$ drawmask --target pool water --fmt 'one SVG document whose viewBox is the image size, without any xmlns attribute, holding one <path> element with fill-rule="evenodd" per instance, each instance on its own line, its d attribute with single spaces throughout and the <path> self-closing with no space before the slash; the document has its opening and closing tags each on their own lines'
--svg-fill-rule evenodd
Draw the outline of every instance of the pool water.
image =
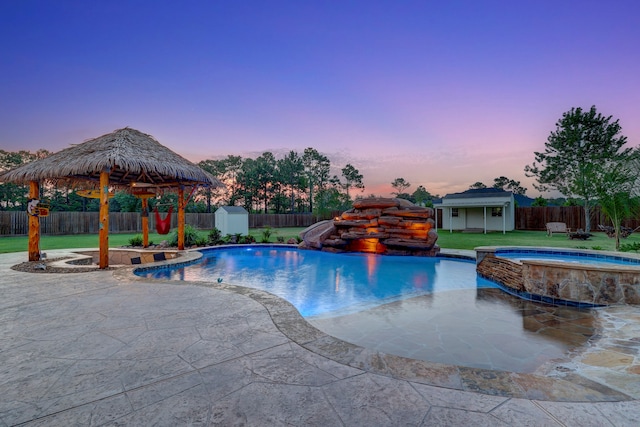
<svg viewBox="0 0 640 427">
<path fill-rule="evenodd" d="M 314 326 L 328 334 L 349 342 L 385 353 L 433 362 L 477 368 L 526 373 L 544 373 L 560 363 L 569 361 L 573 353 L 585 345 L 598 329 L 598 321 L 594 309 L 577 309 L 572 307 L 547 305 L 524 300 L 494 288 L 479 288 L 475 291 L 453 291 L 421 296 L 394 302 L 358 312 L 336 317 L 307 319 Z"/>
<path fill-rule="evenodd" d="M 632 266 L 640 266 L 640 259 L 636 259 L 600 254 L 559 251 L 548 251 L 537 249 L 535 250 L 500 250 L 495 252 L 496 256 L 509 259 L 515 261 L 529 260 L 552 261 L 556 261 L 568 263 L 576 263 L 597 266 L 611 266 L 615 265 Z"/>
<path fill-rule="evenodd" d="M 352 343 L 386 353 L 434 362 L 480 368 L 531 373 L 552 360 L 561 360 L 583 345 L 596 333 L 597 323 L 594 309 L 557 307 L 526 301 L 502 292 L 493 282 L 478 277 L 475 270 L 475 262 L 449 258 L 386 256 L 367 254 L 335 254 L 278 247 L 246 246 L 203 251 L 203 258 L 197 264 L 137 271 L 136 275 L 153 278 L 226 283 L 265 290 L 291 302 L 309 322 L 326 333 Z"/>
<path fill-rule="evenodd" d="M 202 281 L 217 281 L 265 290 L 281 297 L 293 304 L 304 317 L 337 315 L 360 310 L 396 300 L 421 295 L 461 289 L 475 290 L 484 287 L 497 288 L 492 281 L 476 277 L 475 262 L 443 258 L 425 257 L 385 256 L 370 254 L 337 254 L 278 247 L 245 246 L 237 248 L 205 250 L 201 261 L 194 265 L 136 272 L 139 276 L 177 280 Z"/>
</svg>

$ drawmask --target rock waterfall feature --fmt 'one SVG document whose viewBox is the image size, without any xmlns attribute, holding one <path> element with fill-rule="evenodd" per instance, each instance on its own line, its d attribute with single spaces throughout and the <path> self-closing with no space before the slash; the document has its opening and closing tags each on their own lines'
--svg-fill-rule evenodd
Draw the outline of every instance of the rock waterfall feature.
<svg viewBox="0 0 640 427">
<path fill-rule="evenodd" d="M 300 248 L 336 252 L 356 252 L 398 255 L 436 256 L 440 250 L 436 243 L 438 237 L 435 230 L 434 209 L 417 206 L 407 200 L 396 198 L 368 198 L 355 201 L 353 207 L 332 220 L 321 221 L 300 232 L 301 239 Z"/>
</svg>

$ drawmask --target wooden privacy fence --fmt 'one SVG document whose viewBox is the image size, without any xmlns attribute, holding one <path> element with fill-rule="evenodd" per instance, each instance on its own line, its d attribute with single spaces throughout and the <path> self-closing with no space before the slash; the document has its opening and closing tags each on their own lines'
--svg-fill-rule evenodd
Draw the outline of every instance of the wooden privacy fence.
<svg viewBox="0 0 640 427">
<path fill-rule="evenodd" d="M 520 207 L 516 208 L 515 223 L 516 230 L 545 230 L 547 222 L 561 222 L 566 223 L 567 227 L 574 230 L 586 228 L 584 213 L 584 208 L 580 206 L 567 206 L 559 207 Z M 598 231 L 598 225 L 611 225 L 611 222 L 606 217 L 599 207 L 594 207 L 590 213 L 590 223 L 592 231 Z M 636 218 L 624 221 L 622 225 L 634 229 L 640 225 L 640 218 Z"/>
<path fill-rule="evenodd" d="M 40 218 L 40 231 L 44 235 L 97 234 L 99 230 L 99 212 L 51 212 L 49 216 Z M 249 228 L 268 227 L 306 227 L 326 218 L 310 214 L 249 214 Z M 142 232 L 140 212 L 110 212 L 109 217 L 109 233 L 135 233 Z M 0 211 L 0 235 L 28 235 L 28 214 L 23 211 Z M 215 227 L 215 215 L 211 213 L 185 213 L 185 223 L 197 229 L 210 230 Z M 155 217 L 152 211 L 149 216 L 149 223 L 150 231 L 155 231 Z M 175 211 L 171 218 L 171 229 L 177 228 L 177 215 Z M 166 213 L 160 213 L 161 217 L 165 219 Z"/>
<path fill-rule="evenodd" d="M 585 229 L 584 212 L 582 207 L 574 206 L 570 207 L 522 207 L 516 208 L 515 224 L 516 230 L 545 230 L 546 222 L 563 222 L 573 229 Z M 40 219 L 41 234 L 49 235 L 80 234 L 93 234 L 99 232 L 99 218 L 97 212 L 51 212 L 49 216 Z M 249 214 L 249 228 L 268 227 L 306 227 L 324 219 L 329 219 L 340 214 L 337 211 L 325 216 L 306 214 Z M 28 217 L 25 211 L 0 211 L 0 235 L 28 235 Z M 109 216 L 109 232 L 114 233 L 135 233 L 142 232 L 140 212 L 111 212 Z M 211 213 L 186 213 L 186 223 L 200 230 L 209 230 L 215 228 L 215 215 Z M 591 231 L 597 231 L 598 224 L 611 225 L 599 208 L 593 208 L 591 215 Z M 640 225 L 640 217 L 623 222 L 624 226 L 634 229 Z M 155 231 L 155 219 L 152 211 L 149 216 L 150 231 Z M 171 220 L 171 229 L 177 228 L 177 215 L 174 211 Z M 167 213 L 161 213 L 163 219 Z"/>
</svg>

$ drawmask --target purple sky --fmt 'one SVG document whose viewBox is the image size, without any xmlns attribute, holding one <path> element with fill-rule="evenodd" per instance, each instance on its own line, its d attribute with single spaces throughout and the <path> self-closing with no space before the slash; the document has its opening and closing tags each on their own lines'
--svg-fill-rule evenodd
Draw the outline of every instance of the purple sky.
<svg viewBox="0 0 640 427">
<path fill-rule="evenodd" d="M 478 180 L 490 185 L 500 175 L 521 181 L 532 198 L 539 195 L 522 170 L 543 147 L 558 118 L 571 108 L 596 106 L 601 113 L 618 119 L 631 146 L 640 143 L 640 4 L 637 0 L 527 1 L 233 1 L 8 0 L 0 2 L 0 148 L 10 151 L 46 149 L 53 152 L 126 126 L 154 135 L 159 142 L 194 162 L 233 154 L 252 158 L 267 150 L 277 154 L 312 147 L 329 156 L 338 169 L 350 161 L 364 176 L 365 194 L 389 195 L 393 178 L 403 177 L 412 184 L 410 192 L 422 184 L 434 195 L 462 191 Z"/>
</svg>

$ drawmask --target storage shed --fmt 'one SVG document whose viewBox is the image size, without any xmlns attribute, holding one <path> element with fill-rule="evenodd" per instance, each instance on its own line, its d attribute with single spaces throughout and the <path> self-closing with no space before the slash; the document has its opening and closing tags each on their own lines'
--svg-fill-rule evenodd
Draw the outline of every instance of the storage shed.
<svg viewBox="0 0 640 427">
<path fill-rule="evenodd" d="M 248 235 L 249 231 L 248 222 L 249 224 L 248 212 L 243 207 L 235 206 L 220 206 L 215 213 L 215 227 L 220 230 L 222 235 L 236 235 L 234 234 Z"/>
</svg>

